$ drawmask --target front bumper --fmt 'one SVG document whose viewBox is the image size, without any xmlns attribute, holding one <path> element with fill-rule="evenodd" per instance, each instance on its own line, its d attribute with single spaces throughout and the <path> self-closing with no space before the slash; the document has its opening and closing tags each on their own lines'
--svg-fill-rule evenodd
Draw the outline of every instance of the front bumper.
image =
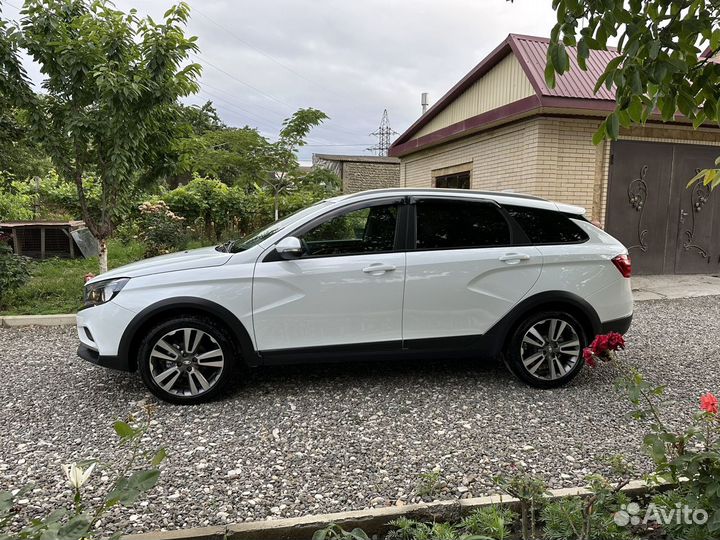
<svg viewBox="0 0 720 540">
<path fill-rule="evenodd" d="M 96 365 L 122 371 L 132 371 L 126 358 L 124 359 L 118 356 L 102 356 L 95 350 L 82 343 L 78 347 L 77 353 L 79 357 Z"/>
<path fill-rule="evenodd" d="M 118 305 L 111 301 L 104 304 L 80 310 L 77 315 L 77 332 L 80 343 L 77 353 L 80 357 L 97 365 L 114 369 L 126 371 L 133 371 L 127 356 L 120 351 L 120 344 L 127 328 L 135 316 L 135 313 Z"/>
<path fill-rule="evenodd" d="M 625 334 L 628 330 L 630 328 L 633 316 L 631 313 L 629 316 L 607 321 L 601 323 L 601 329 L 600 333 L 605 334 L 611 332 L 616 332 L 621 334 Z"/>
</svg>

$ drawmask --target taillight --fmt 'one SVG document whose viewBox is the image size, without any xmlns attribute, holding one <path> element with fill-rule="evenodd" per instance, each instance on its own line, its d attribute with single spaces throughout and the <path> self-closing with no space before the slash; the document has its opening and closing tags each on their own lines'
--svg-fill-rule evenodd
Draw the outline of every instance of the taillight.
<svg viewBox="0 0 720 540">
<path fill-rule="evenodd" d="M 625 278 L 630 278 L 632 271 L 631 261 L 628 255 L 624 254 L 615 257 L 611 260 L 623 276 Z"/>
</svg>

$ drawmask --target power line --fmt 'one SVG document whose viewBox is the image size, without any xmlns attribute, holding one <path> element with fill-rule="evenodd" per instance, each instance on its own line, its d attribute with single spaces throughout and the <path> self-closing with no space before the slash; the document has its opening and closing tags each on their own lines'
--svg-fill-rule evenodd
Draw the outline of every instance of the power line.
<svg viewBox="0 0 720 540">
<path fill-rule="evenodd" d="M 201 15 L 233 37 L 238 41 L 262 55 L 278 65 L 302 79 L 320 88 L 324 88 L 323 86 L 307 78 L 303 75 L 285 64 L 270 54 L 246 41 L 230 30 L 226 27 L 219 23 L 196 7 L 193 7 L 193 10 Z"/>
<path fill-rule="evenodd" d="M 259 94 L 282 105 L 293 108 L 293 106 L 279 99 L 272 95 L 267 93 L 248 83 L 238 78 L 234 75 L 217 66 L 194 52 L 194 54 L 197 58 L 211 67 L 224 74 L 232 79 L 253 90 Z"/>
</svg>

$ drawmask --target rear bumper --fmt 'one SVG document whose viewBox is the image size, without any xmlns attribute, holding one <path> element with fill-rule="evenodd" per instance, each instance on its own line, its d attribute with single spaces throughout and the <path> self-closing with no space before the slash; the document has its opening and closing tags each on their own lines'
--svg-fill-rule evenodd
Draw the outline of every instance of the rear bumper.
<svg viewBox="0 0 720 540">
<path fill-rule="evenodd" d="M 616 332 L 621 334 L 625 334 L 631 326 L 633 316 L 632 314 L 628 316 L 604 322 L 601 323 L 601 334 L 605 334 L 611 332 Z"/>
<path fill-rule="evenodd" d="M 118 356 L 107 356 L 101 355 L 95 350 L 81 343 L 78 348 L 77 353 L 79 357 L 96 365 L 112 369 L 123 371 L 132 371 L 126 359 L 124 359 Z"/>
</svg>

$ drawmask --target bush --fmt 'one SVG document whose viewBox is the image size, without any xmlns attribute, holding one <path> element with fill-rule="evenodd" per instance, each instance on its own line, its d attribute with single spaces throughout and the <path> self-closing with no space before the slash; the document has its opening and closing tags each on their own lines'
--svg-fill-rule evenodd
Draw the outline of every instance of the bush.
<svg viewBox="0 0 720 540">
<path fill-rule="evenodd" d="M 5 243 L 6 239 L 0 233 L 0 307 L 2 307 L 4 300 L 8 294 L 19 288 L 29 280 L 30 276 L 29 269 L 29 259 L 14 254 L 9 246 Z"/>
<path fill-rule="evenodd" d="M 184 218 L 173 213 L 163 201 L 156 202 L 145 202 L 139 206 L 140 216 L 138 220 L 139 232 L 138 236 L 145 246 L 145 257 L 151 257 L 181 250 L 187 246 L 188 236 Z"/>
</svg>

